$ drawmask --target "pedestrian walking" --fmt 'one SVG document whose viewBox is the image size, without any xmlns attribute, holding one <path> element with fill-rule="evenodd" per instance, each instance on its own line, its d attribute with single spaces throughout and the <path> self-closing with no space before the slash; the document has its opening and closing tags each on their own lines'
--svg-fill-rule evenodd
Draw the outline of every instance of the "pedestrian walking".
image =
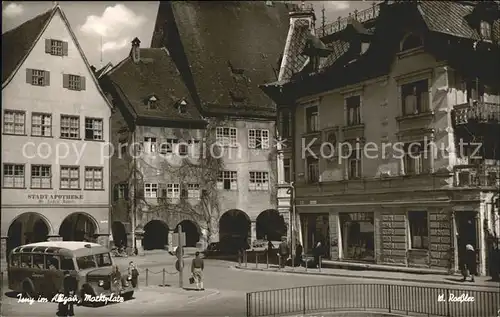
<svg viewBox="0 0 500 317">
<path fill-rule="evenodd" d="M 191 272 L 196 285 L 196 289 L 199 291 L 203 291 L 204 290 L 203 279 L 204 261 L 200 256 L 200 252 L 197 251 L 195 254 L 195 258 L 192 260 L 191 267 Z"/>
<path fill-rule="evenodd" d="M 137 267 L 133 261 L 130 261 L 129 263 L 128 270 L 128 274 L 131 278 L 131 282 L 133 287 L 136 288 L 138 285 L 138 280 L 139 272 Z"/>
<path fill-rule="evenodd" d="M 323 247 L 321 242 L 319 241 L 318 241 L 313 251 L 314 255 L 314 264 L 316 267 L 320 265 L 320 258 L 323 254 Z"/>
<path fill-rule="evenodd" d="M 476 273 L 476 255 L 474 247 L 470 244 L 465 245 L 465 264 L 464 268 L 463 275 L 464 276 L 463 281 L 467 281 L 466 280 L 469 275 L 471 278 L 471 282 L 472 282 L 476 281 L 474 277 Z"/>
<path fill-rule="evenodd" d="M 78 282 L 75 277 L 70 275 L 69 271 L 64 271 L 63 274 L 64 274 L 63 283 L 63 288 L 61 293 L 65 296 L 61 299 L 58 304 L 58 311 L 56 315 L 65 317 L 70 316 L 74 316 L 74 305 L 73 296 L 75 296 L 78 286 Z"/>
<path fill-rule="evenodd" d="M 302 262 L 303 247 L 302 246 L 300 242 L 296 244 L 295 259 L 295 264 L 298 266 L 300 266 Z"/>
<path fill-rule="evenodd" d="M 282 241 L 279 246 L 280 265 L 281 268 L 284 268 L 289 255 L 289 251 L 288 244 L 286 240 L 286 237 L 282 237 Z"/>
</svg>

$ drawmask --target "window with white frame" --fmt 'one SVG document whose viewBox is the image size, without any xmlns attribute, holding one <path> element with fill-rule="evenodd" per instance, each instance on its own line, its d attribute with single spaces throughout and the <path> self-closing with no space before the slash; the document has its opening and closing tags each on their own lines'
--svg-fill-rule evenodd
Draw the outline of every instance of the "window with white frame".
<svg viewBox="0 0 500 317">
<path fill-rule="evenodd" d="M 315 183 L 319 182 L 319 159 L 313 156 L 309 156 L 306 160 L 307 170 L 307 179 L 308 183 Z"/>
<path fill-rule="evenodd" d="M 25 112 L 16 110 L 4 110 L 4 117 L 3 124 L 4 126 L 3 133 L 7 134 L 24 135 L 25 133 Z"/>
<path fill-rule="evenodd" d="M 156 153 L 157 141 L 156 137 L 144 137 L 143 146 L 145 152 L 148 153 Z"/>
<path fill-rule="evenodd" d="M 265 129 L 249 129 L 248 132 L 248 147 L 252 149 L 269 149 L 269 130 Z"/>
<path fill-rule="evenodd" d="M 85 167 L 85 189 L 103 189 L 103 168 L 101 167 Z"/>
<path fill-rule="evenodd" d="M 429 102 L 429 92 L 428 79 L 425 79 L 414 82 L 401 85 L 401 96 L 403 112 L 403 115 L 411 115 L 415 114 L 424 113 L 430 111 Z"/>
<path fill-rule="evenodd" d="M 428 249 L 429 245 L 428 230 L 428 215 L 427 211 L 408 211 L 408 220 L 409 234 L 410 238 L 409 241 L 410 244 L 409 249 Z"/>
<path fill-rule="evenodd" d="M 201 154 L 201 144 L 199 140 L 196 140 L 194 139 L 189 142 L 190 144 L 190 152 L 192 157 L 195 158 L 200 156 Z"/>
<path fill-rule="evenodd" d="M 346 111 L 347 117 L 347 125 L 350 126 L 357 125 L 361 124 L 361 96 L 359 95 L 354 95 L 356 96 L 352 96 L 345 98 Z"/>
<path fill-rule="evenodd" d="M 103 140 L 103 119 L 97 118 L 85 118 L 85 139 L 88 140 Z"/>
<path fill-rule="evenodd" d="M 61 166 L 60 173 L 60 188 L 63 189 L 80 189 L 80 171 L 78 166 Z"/>
<path fill-rule="evenodd" d="M 156 183 L 145 183 L 144 186 L 144 194 L 145 198 L 157 198 L 158 196 L 158 184 Z"/>
<path fill-rule="evenodd" d="M 361 178 L 361 149 L 354 144 L 352 148 L 352 151 L 347 161 L 348 177 L 348 179 L 357 179 Z"/>
<path fill-rule="evenodd" d="M 167 198 L 180 198 L 180 184 L 178 183 L 171 183 L 167 184 Z"/>
<path fill-rule="evenodd" d="M 3 164 L 3 188 L 25 188 L 25 169 L 24 165 L 20 164 Z"/>
<path fill-rule="evenodd" d="M 237 190 L 237 172 L 235 171 L 219 171 L 218 176 L 217 185 L 218 189 L 223 190 Z"/>
<path fill-rule="evenodd" d="M 36 86 L 49 86 L 50 84 L 50 72 L 45 70 L 31 69 L 27 69 L 27 83 L 29 83 Z"/>
<path fill-rule="evenodd" d="M 429 171 L 430 165 L 429 163 L 432 155 L 432 151 L 427 151 L 425 148 L 424 142 L 414 142 L 405 144 L 404 149 L 405 153 L 404 158 L 404 171 L 405 175 L 417 175 L 422 174 Z"/>
<path fill-rule="evenodd" d="M 188 184 L 188 198 L 193 199 L 200 199 L 201 194 L 200 185 L 198 184 L 190 183 L 192 184 Z"/>
<path fill-rule="evenodd" d="M 183 142 L 181 142 L 178 146 L 178 155 L 179 155 L 183 156 L 188 155 L 188 148 L 189 148 L 187 143 Z"/>
<path fill-rule="evenodd" d="M 80 119 L 78 116 L 62 115 L 61 116 L 61 138 L 64 138 L 75 139 L 79 138 L 80 126 Z"/>
<path fill-rule="evenodd" d="M 51 136 L 52 134 L 52 115 L 50 114 L 38 113 L 32 113 L 32 121 L 31 134 L 34 136 Z"/>
<path fill-rule="evenodd" d="M 176 149 L 178 143 L 178 139 L 174 138 L 167 138 L 160 146 L 160 153 L 163 154 L 174 153 L 174 152 Z"/>
<path fill-rule="evenodd" d="M 52 181 L 51 166 L 49 165 L 32 165 L 31 168 L 31 188 L 43 188 L 48 189 L 52 188 L 52 186 L 51 179 Z"/>
<path fill-rule="evenodd" d="M 216 130 L 216 141 L 222 146 L 236 146 L 237 144 L 237 128 L 229 127 L 217 127 Z"/>
<path fill-rule="evenodd" d="M 117 198 L 119 199 L 123 199 L 128 200 L 129 194 L 129 185 L 126 183 L 119 183 L 121 184 L 117 184 Z"/>
<path fill-rule="evenodd" d="M 249 190 L 265 191 L 269 190 L 269 173 L 267 172 L 261 172 L 253 171 L 255 172 L 250 172 L 250 177 Z"/>
<path fill-rule="evenodd" d="M 306 108 L 306 132 L 309 133 L 319 131 L 319 123 L 318 110 L 318 106 L 311 106 Z"/>
<path fill-rule="evenodd" d="M 51 55 L 60 56 L 64 56 L 64 51 L 63 49 L 65 45 L 64 44 L 65 42 L 59 40 L 49 39 L 49 47 L 50 53 Z M 67 48 L 67 43 L 66 46 Z"/>
</svg>

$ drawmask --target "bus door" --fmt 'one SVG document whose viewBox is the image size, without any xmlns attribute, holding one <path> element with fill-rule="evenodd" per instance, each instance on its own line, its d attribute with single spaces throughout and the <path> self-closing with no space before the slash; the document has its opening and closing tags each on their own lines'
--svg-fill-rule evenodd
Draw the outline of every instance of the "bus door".
<svg viewBox="0 0 500 317">
<path fill-rule="evenodd" d="M 44 290 L 47 296 L 52 296 L 61 290 L 63 282 L 63 272 L 61 269 L 60 257 L 56 255 L 50 254 L 45 254 L 45 286 Z"/>
<path fill-rule="evenodd" d="M 31 278 L 35 287 L 35 292 L 40 293 L 45 290 L 46 286 L 45 275 L 45 263 L 44 254 L 32 254 L 33 261 L 32 272 Z"/>
</svg>

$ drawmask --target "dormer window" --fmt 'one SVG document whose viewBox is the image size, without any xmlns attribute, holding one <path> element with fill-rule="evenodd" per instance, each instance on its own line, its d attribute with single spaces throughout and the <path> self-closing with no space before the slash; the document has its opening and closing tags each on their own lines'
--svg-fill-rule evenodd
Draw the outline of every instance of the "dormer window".
<svg viewBox="0 0 500 317">
<path fill-rule="evenodd" d="M 491 40 L 491 25 L 489 22 L 485 21 L 481 21 L 480 24 L 480 33 L 482 38 L 486 40 Z"/>
<path fill-rule="evenodd" d="M 402 40 L 400 50 L 401 52 L 410 50 L 418 48 L 424 45 L 423 44 L 421 37 L 417 35 L 413 34 L 409 34 Z"/>
<path fill-rule="evenodd" d="M 179 102 L 178 106 L 178 110 L 180 114 L 184 114 L 186 113 L 187 103 L 185 100 L 183 100 Z"/>
<path fill-rule="evenodd" d="M 157 109 L 157 102 L 158 100 L 154 95 L 152 96 L 148 99 L 148 108 L 151 109 Z"/>
</svg>

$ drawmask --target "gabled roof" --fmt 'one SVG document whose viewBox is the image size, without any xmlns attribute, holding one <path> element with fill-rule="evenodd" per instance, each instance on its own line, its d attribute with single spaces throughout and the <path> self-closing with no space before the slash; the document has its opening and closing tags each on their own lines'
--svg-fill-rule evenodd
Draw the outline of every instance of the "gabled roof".
<svg viewBox="0 0 500 317">
<path fill-rule="evenodd" d="M 63 11 L 59 5 L 55 5 L 52 9 L 38 16 L 3 34 L 2 35 L 2 89 L 6 87 L 39 40 L 55 14 L 59 13 L 70 34 L 73 41 L 79 52 L 96 87 L 108 106 L 113 110 L 112 106 L 102 90 L 80 45 L 75 34 L 72 29 Z"/>
<path fill-rule="evenodd" d="M 29 20 L 15 28 L 8 31 L 2 34 L 2 83 L 5 83 L 8 78 L 12 75 L 17 68 L 24 60 L 27 56 L 43 31 L 56 10 L 51 9 Z"/>
<path fill-rule="evenodd" d="M 282 53 L 289 27 L 289 8 L 284 3 L 274 2 L 270 7 L 263 1 L 167 1 L 160 4 L 159 14 L 162 14 L 162 6 L 171 6 L 180 38 L 190 69 L 203 111 L 207 113 L 236 113 L 250 115 L 255 112 L 268 112 L 270 116 L 275 116 L 275 104 L 258 88 L 260 84 L 276 79 L 279 68 L 276 62 Z M 156 28 L 162 28 L 165 22 L 159 17 Z M 162 46 L 167 44 L 153 41 L 152 46 Z M 163 33 L 173 32 L 169 30 Z"/>
<path fill-rule="evenodd" d="M 108 62 L 105 66 L 95 72 L 95 77 L 99 79 L 100 78 L 106 73 L 113 68 L 113 64 L 110 62 Z"/>
<path fill-rule="evenodd" d="M 115 94 L 120 96 L 127 111 L 135 118 L 141 117 L 145 118 L 160 119 L 172 121 L 202 121 L 203 119 L 191 98 L 189 92 L 167 50 L 163 48 L 140 48 L 140 62 L 134 62 L 130 55 L 122 61 L 104 76 L 109 78 L 117 93 Z M 153 95 L 158 99 L 156 109 L 149 109 L 147 100 Z M 186 112 L 181 114 L 176 106 L 183 100 L 187 101 Z M 103 83 L 103 85 L 107 91 L 108 89 Z"/>
</svg>

